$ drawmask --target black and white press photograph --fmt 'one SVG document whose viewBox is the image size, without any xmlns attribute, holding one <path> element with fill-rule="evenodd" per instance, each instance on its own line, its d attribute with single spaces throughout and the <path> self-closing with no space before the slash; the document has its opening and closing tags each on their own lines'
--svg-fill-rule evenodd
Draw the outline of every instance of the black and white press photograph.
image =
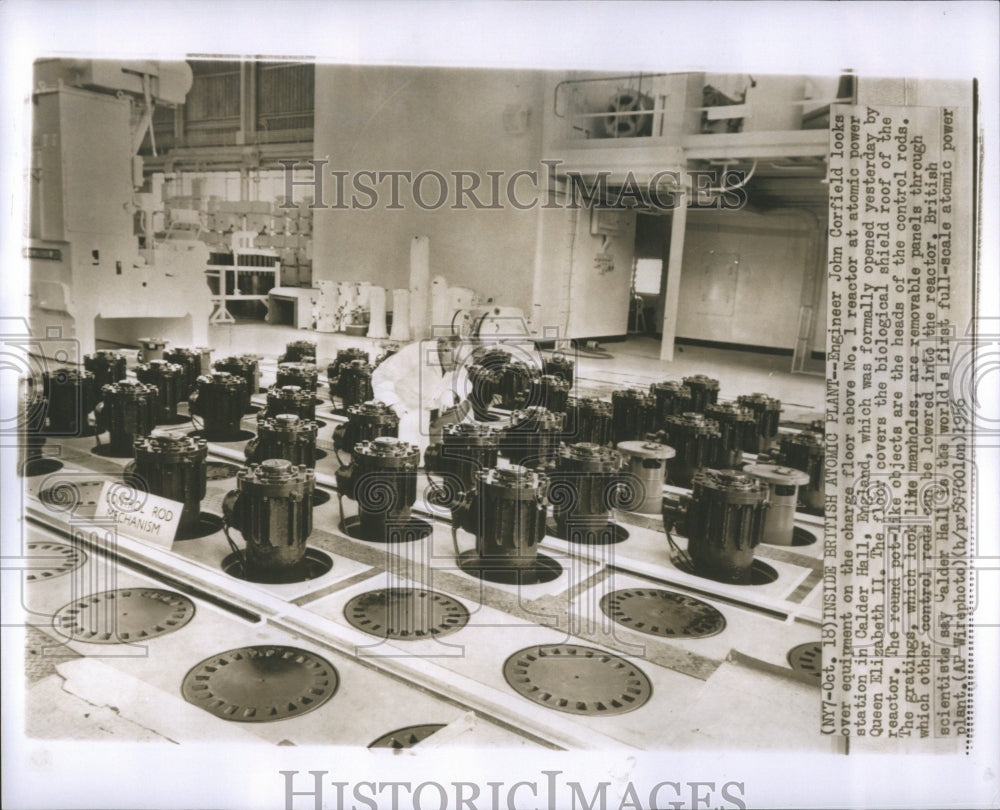
<svg viewBox="0 0 1000 810">
<path fill-rule="evenodd" d="M 36 3 L 1 6 L 4 74 L 0 448 L 2 459 L 4 805 L 13 808 L 345 808 L 466 810 L 993 806 L 997 800 L 997 502 L 997 264 L 998 10 L 989 3 L 337 3 Z"/>
</svg>

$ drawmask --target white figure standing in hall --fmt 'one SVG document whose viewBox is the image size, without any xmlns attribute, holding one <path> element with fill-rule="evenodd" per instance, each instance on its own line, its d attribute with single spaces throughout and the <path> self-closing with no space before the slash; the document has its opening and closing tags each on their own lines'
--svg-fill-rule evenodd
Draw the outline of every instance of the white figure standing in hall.
<svg viewBox="0 0 1000 810">
<path fill-rule="evenodd" d="M 432 433 L 438 433 L 444 424 L 471 419 L 471 407 L 468 398 L 470 388 L 464 364 L 457 362 L 460 345 L 465 342 L 456 334 L 433 339 L 413 341 L 375 367 L 372 376 L 374 399 L 383 402 L 392 408 L 400 418 L 399 438 L 418 445 L 422 453 L 432 441 Z M 468 358 L 472 351 L 463 351 L 461 356 Z"/>
</svg>

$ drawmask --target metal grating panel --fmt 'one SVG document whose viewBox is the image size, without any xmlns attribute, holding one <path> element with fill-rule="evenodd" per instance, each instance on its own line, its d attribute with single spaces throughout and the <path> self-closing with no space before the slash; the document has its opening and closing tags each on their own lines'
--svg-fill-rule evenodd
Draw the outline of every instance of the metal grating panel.
<svg viewBox="0 0 1000 810">
<path fill-rule="evenodd" d="M 366 592 L 351 599 L 345 607 L 345 616 L 351 625 L 365 632 L 379 637 L 406 640 L 416 640 L 450 634 L 464 627 L 469 622 L 469 612 L 460 602 L 446 595 L 423 589 L 401 588 L 390 588 Z"/>
<path fill-rule="evenodd" d="M 103 592 L 78 599 L 60 608 L 53 618 L 53 628 L 72 640 L 100 644 L 113 644 L 144 641 L 173 632 L 185 626 L 194 617 L 195 607 L 192 601 L 181 594 L 158 589 L 131 588 Z"/>
<path fill-rule="evenodd" d="M 651 698 L 652 686 L 647 676 L 622 657 L 593 648 L 568 644 L 529 647 L 513 655 L 504 664 L 503 673 L 506 680 L 516 692 L 534 702 L 555 710 L 579 715 L 604 716 L 627 713 L 643 706 Z"/>
<path fill-rule="evenodd" d="M 701 638 L 716 635 L 726 628 L 726 620 L 722 613 L 710 604 L 683 594 L 658 589 L 632 588 L 614 591 L 601 598 L 600 607 L 605 614 L 624 626 L 651 635 L 674 638 Z"/>
<path fill-rule="evenodd" d="M 208 658 L 189 671 L 182 684 L 182 693 L 185 699 L 217 717 L 237 722 L 269 722 L 298 716 L 314 710 L 330 699 L 335 693 L 339 683 L 337 671 L 329 661 L 302 649 L 276 645 L 259 645 L 230 650 Z"/>
</svg>

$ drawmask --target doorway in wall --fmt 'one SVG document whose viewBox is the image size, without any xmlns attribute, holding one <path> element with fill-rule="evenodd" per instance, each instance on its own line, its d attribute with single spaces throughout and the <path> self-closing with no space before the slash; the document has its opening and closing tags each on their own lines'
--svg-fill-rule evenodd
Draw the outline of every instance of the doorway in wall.
<svg viewBox="0 0 1000 810">
<path fill-rule="evenodd" d="M 638 214 L 636 225 L 635 258 L 633 276 L 633 296 L 630 310 L 629 333 L 660 336 L 662 328 L 670 238 L 670 215 Z"/>
</svg>

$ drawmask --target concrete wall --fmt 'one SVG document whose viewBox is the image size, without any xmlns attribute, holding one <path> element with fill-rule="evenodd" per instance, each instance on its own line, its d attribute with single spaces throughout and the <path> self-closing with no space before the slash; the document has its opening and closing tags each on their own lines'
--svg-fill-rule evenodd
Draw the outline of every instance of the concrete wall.
<svg viewBox="0 0 1000 810">
<path fill-rule="evenodd" d="M 364 180 L 379 191 L 378 203 L 370 210 L 314 210 L 314 279 L 367 280 L 390 289 L 408 286 L 410 240 L 419 234 L 430 237 L 431 275 L 445 275 L 451 285 L 467 286 L 499 302 L 531 310 L 538 227 L 538 209 L 519 210 L 506 200 L 506 181 L 515 171 L 540 171 L 543 74 L 536 71 L 509 71 L 333 66 L 316 67 L 316 97 L 315 156 L 330 161 L 326 169 L 352 172 L 436 171 L 446 176 L 451 187 L 450 198 L 442 210 L 422 210 L 415 202 L 407 183 L 401 183 L 400 210 L 391 210 L 390 183 Z M 477 196 L 490 204 L 487 172 L 504 172 L 498 210 L 471 210 L 450 210 L 455 197 L 454 171 L 472 171 L 483 178 Z M 536 185 L 524 178 L 516 186 L 518 198 L 527 203 L 537 198 Z M 436 203 L 440 186 L 432 176 L 420 186 L 425 203 Z M 324 203 L 337 203 L 333 178 L 327 176 L 323 191 Z M 359 204 L 369 205 L 368 194 L 356 194 Z M 298 188 L 300 197 L 312 192 L 307 188 Z"/>
<path fill-rule="evenodd" d="M 790 349 L 795 345 L 804 278 L 814 259 L 812 241 L 816 233 L 816 224 L 809 218 L 789 211 L 764 214 L 745 211 L 712 211 L 689 213 L 685 239 L 677 333 L 678 337 Z"/>
</svg>

